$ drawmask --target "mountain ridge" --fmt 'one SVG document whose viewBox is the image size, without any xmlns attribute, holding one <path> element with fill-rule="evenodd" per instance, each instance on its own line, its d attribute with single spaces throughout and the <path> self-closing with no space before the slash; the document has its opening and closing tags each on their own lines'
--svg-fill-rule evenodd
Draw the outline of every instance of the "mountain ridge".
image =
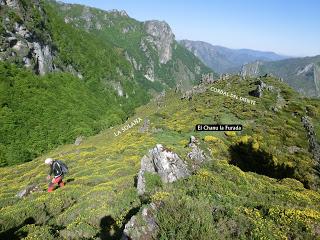
<svg viewBox="0 0 320 240">
<path fill-rule="evenodd" d="M 272 74 L 277 77 L 281 79 L 288 84 L 293 87 L 301 94 L 311 97 L 320 97 L 320 80 L 319 82 L 320 71 L 319 67 L 320 63 L 320 54 L 319 56 L 296 58 L 286 59 L 273 62 L 266 62 L 260 61 L 251 63 L 243 66 L 240 74 L 243 76 L 255 76 L 267 74 Z"/>
<path fill-rule="evenodd" d="M 179 43 L 186 47 L 198 57 L 209 67 L 215 71 L 219 73 L 238 72 L 244 64 L 258 60 L 272 61 L 276 60 L 280 60 L 289 57 L 280 55 L 270 51 L 261 51 L 249 49 L 231 49 L 226 47 L 215 45 L 202 41 L 179 40 Z"/>
<path fill-rule="evenodd" d="M 3 138 L 0 143 L 1 166 L 32 160 L 36 156 L 57 145 L 72 141 L 82 135 L 92 135 L 116 123 L 124 122 L 134 111 L 135 107 L 144 104 L 165 89 L 173 88 L 188 89 L 201 80 L 202 73 L 212 72 L 189 51 L 177 44 L 169 24 L 158 21 L 141 22 L 129 17 L 124 11 L 105 11 L 80 5 L 60 4 L 54 1 L 33 1 L 2 0 L 0 12 L 0 55 L 1 85 L 0 110 L 4 118 L 0 119 L 1 125 L 0 131 Z M 73 117 L 69 125 L 67 112 L 53 105 L 65 105 Z M 24 133 L 29 131 L 40 132 L 30 138 Z M 55 81 L 60 92 L 56 91 L 48 81 Z M 75 110 L 85 106 L 82 115 Z M 52 123 L 52 119 L 57 119 L 58 129 Z M 63 136 L 58 136 L 59 131 L 66 131 Z M 21 100 L 22 91 L 26 100 Z M 81 91 L 74 91 L 74 86 Z M 39 122 L 43 122 L 39 126 L 35 125 Z M 43 113 L 37 110 L 43 108 Z M 88 95 L 88 99 L 81 98 Z M 19 119 L 26 119 L 24 123 Z M 31 124 L 28 128 L 25 123 Z M 38 95 L 32 93 L 37 91 Z"/>
</svg>

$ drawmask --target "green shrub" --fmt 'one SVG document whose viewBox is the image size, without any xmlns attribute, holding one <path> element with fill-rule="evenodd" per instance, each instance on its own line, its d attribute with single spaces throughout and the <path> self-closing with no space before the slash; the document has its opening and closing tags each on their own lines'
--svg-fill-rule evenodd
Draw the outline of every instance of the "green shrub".
<svg viewBox="0 0 320 240">
<path fill-rule="evenodd" d="M 162 181 L 159 175 L 146 172 L 144 175 L 146 183 L 146 192 L 150 193 L 155 191 L 157 188 L 161 188 L 162 186 Z"/>
</svg>

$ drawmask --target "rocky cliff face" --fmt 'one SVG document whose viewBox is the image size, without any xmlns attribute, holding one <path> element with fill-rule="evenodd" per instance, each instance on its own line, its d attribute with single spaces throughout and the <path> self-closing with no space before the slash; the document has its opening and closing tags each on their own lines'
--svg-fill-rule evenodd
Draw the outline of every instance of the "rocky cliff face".
<svg viewBox="0 0 320 240">
<path fill-rule="evenodd" d="M 142 84 L 142 88 L 159 92 L 166 88 L 173 88 L 179 83 L 181 89 L 186 90 L 201 80 L 201 75 L 210 71 L 195 56 L 177 43 L 170 27 L 166 22 L 153 20 L 144 22 L 140 22 L 129 17 L 125 11 L 112 10 L 106 11 L 79 5 L 62 3 L 51 0 L 44 1 L 36 0 L 26 1 L 0 0 L 1 8 L 0 22 L 2 23 L 0 29 L 0 60 L 15 63 L 30 69 L 40 75 L 56 71 L 69 72 L 81 79 L 91 76 L 100 77 L 108 82 L 117 82 L 130 81 L 137 85 Z M 104 52 L 114 60 L 108 70 L 92 71 L 93 67 L 88 62 L 95 61 L 96 52 L 99 52 L 99 59 L 103 58 Z M 128 84 L 112 85 L 118 96 L 127 98 Z M 88 54 L 81 52 L 88 43 Z M 79 38 L 79 44 L 73 44 L 74 38 Z M 75 36 L 79 33 L 84 37 Z M 103 76 L 96 76 L 96 72 Z"/>
<path fill-rule="evenodd" d="M 1 7 L 2 6 L 6 5 L 12 8 L 18 9 L 19 7 L 19 1 L 15 0 L 1 0 L 0 3 Z"/>
<path fill-rule="evenodd" d="M 166 22 L 153 20 L 154 21 L 148 21 L 144 22 L 144 27 L 146 35 L 142 37 L 140 44 L 140 49 L 144 54 L 147 60 L 147 66 L 145 66 L 144 77 L 150 81 L 154 82 L 157 77 L 155 73 L 155 61 L 159 61 L 160 64 L 165 64 L 172 59 L 172 46 L 174 42 L 174 35 L 170 27 Z M 153 57 L 152 51 L 155 51 L 157 54 L 157 60 Z M 135 69 L 137 67 L 134 65 Z"/>
<path fill-rule="evenodd" d="M 0 43 L 0 59 L 22 64 L 26 67 L 33 69 L 36 73 L 43 75 L 48 72 L 54 71 L 55 67 L 53 63 L 55 53 L 52 49 L 51 44 L 50 35 L 46 33 L 45 29 L 40 29 L 44 32 L 41 37 L 34 29 L 29 29 L 30 22 L 35 20 L 29 16 L 30 7 L 32 7 L 32 11 L 37 11 L 37 13 L 41 19 L 39 25 L 44 25 L 44 21 L 46 21 L 46 17 L 43 12 L 40 2 L 35 0 L 30 3 L 32 5 L 22 6 L 19 1 L 9 0 L 2 0 L 1 3 L 2 26 L 3 26 Z M 34 5 L 37 8 L 33 8 Z"/>
<path fill-rule="evenodd" d="M 319 98 L 320 96 L 320 65 L 318 64 L 314 64 L 313 68 L 314 82 L 315 86 L 315 90 L 318 95 Z"/>
<path fill-rule="evenodd" d="M 166 22 L 153 20 L 154 21 L 146 21 L 145 24 L 145 29 L 148 35 L 146 38 L 147 41 L 155 46 L 159 56 L 159 62 L 162 64 L 166 64 L 172 57 L 172 45 L 174 41 L 174 35 L 170 27 Z"/>
<path fill-rule="evenodd" d="M 312 62 L 312 63 L 300 66 L 296 69 L 295 76 L 296 78 L 303 79 L 308 79 L 313 86 L 313 89 L 311 89 L 306 93 L 309 94 L 312 96 L 320 97 L 320 68 L 318 64 L 319 63 Z M 305 89 L 301 88 L 303 89 L 299 89 L 301 93 Z"/>
<path fill-rule="evenodd" d="M 169 87 L 174 88 L 176 84 L 181 82 L 184 88 L 190 88 L 195 82 L 199 82 L 202 74 L 210 71 L 204 64 L 185 48 L 181 46 L 175 41 L 175 37 L 170 27 L 166 22 L 155 20 L 140 22 L 132 18 L 124 11 L 113 10 L 109 11 L 105 11 L 93 8 L 77 5 L 54 2 L 52 1 L 52 6 L 58 10 L 65 23 L 79 29 L 84 30 L 90 34 L 94 34 L 104 41 L 114 45 L 122 54 L 131 66 L 131 69 L 128 75 L 133 79 L 139 78 L 139 81 L 144 81 L 149 86 L 156 86 L 157 91 L 165 87 Z"/>
</svg>

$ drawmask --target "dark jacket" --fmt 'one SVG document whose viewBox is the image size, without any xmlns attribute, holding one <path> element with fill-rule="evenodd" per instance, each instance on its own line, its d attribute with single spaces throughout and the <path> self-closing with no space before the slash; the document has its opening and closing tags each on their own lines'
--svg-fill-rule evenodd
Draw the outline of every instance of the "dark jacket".
<svg viewBox="0 0 320 240">
<path fill-rule="evenodd" d="M 58 162 L 54 160 L 51 165 L 50 168 L 49 175 L 51 176 L 53 174 L 55 178 L 56 178 L 63 175 L 63 172 L 61 167 Z"/>
</svg>

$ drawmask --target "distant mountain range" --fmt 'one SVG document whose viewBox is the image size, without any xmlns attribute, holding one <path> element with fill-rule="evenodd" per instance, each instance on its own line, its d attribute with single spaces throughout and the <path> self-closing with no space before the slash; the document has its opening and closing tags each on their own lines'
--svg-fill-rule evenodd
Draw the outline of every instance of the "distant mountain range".
<svg viewBox="0 0 320 240">
<path fill-rule="evenodd" d="M 248 64 L 244 65 L 241 71 L 241 76 L 248 76 L 252 77 L 267 74 L 271 74 L 281 78 L 300 93 L 307 96 L 314 97 L 320 97 L 320 55 L 313 57 L 295 58 L 278 61 L 270 62 L 264 62 L 258 61 Z"/>
<path fill-rule="evenodd" d="M 281 79 L 292 87 L 301 94 L 310 97 L 320 97 L 320 56 L 311 57 L 293 58 L 276 54 L 272 52 L 267 52 L 244 49 L 235 50 L 219 46 L 214 46 L 206 42 L 183 40 L 178 42 L 184 46 L 200 59 L 209 67 L 217 73 L 239 73 L 244 77 L 248 76 L 253 77 L 259 76 L 267 74 L 271 74 Z"/>
<path fill-rule="evenodd" d="M 188 49 L 208 66 L 216 72 L 221 74 L 222 73 L 239 72 L 244 64 L 250 63 L 258 60 L 261 61 L 273 61 L 282 60 L 288 58 L 288 56 L 279 55 L 273 52 L 269 52 L 259 51 L 248 49 L 230 49 L 225 47 L 212 45 L 208 43 L 200 41 L 181 40 L 179 43 Z"/>
</svg>

